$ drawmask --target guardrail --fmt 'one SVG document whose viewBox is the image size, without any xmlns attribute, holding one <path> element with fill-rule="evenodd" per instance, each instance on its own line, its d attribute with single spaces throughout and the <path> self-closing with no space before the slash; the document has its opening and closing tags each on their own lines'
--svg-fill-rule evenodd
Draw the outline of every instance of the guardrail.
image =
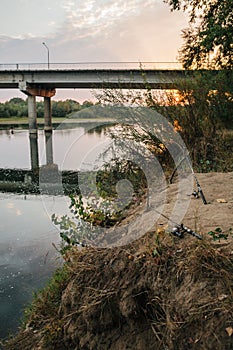
<svg viewBox="0 0 233 350">
<path fill-rule="evenodd" d="M 78 62 L 76 63 L 16 63 L 0 63 L 0 71 L 33 70 L 82 70 L 105 69 L 112 69 L 116 70 L 129 69 L 142 69 L 167 70 L 182 69 L 182 65 L 177 62 Z"/>
</svg>

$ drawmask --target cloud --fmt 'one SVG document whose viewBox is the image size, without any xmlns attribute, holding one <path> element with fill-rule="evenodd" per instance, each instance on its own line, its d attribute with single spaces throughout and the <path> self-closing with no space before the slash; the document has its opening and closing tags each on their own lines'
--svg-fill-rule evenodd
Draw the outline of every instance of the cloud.
<svg viewBox="0 0 233 350">
<path fill-rule="evenodd" d="M 65 30 L 66 35 L 68 35 L 72 32 L 75 38 L 81 38 L 94 36 L 100 33 L 107 33 L 109 29 L 116 25 L 127 18 L 138 15 L 145 8 L 155 6 L 155 1 L 149 0 L 145 1 L 141 0 L 128 0 L 126 3 L 125 0 L 118 0 L 117 2 L 112 0 L 101 0 L 97 1 L 89 0 L 83 1 L 71 0 L 69 1 L 64 1 L 62 6 L 66 12 L 66 21 L 62 30 Z"/>
<path fill-rule="evenodd" d="M 62 0 L 53 0 L 51 3 L 46 0 L 37 0 L 33 1 L 25 0 L 1 0 L 0 23 L 0 33 L 6 35 L 10 37 L 14 37 L 19 35 L 23 37 L 27 37 L 27 33 L 30 32 L 34 36 L 46 35 L 54 32 L 60 24 L 64 22 L 65 18 L 65 11 L 61 6 Z M 56 22 L 57 26 L 52 27 L 47 24 L 51 21 Z"/>
<path fill-rule="evenodd" d="M 140 17 L 141 13 L 145 12 L 156 11 L 162 15 L 161 10 L 166 7 L 166 13 L 169 18 L 170 8 L 164 4 L 162 0 L 127 0 L 129 1 L 121 0 L 55 0 L 48 5 L 47 0 L 36 1 L 32 3 L 28 0 L 12 1 L 15 5 L 17 14 L 12 12 L 7 0 L 3 0 L 3 10 L 0 15 L 0 32 L 13 39 L 43 38 L 51 40 L 57 44 L 62 44 L 65 42 L 88 38 L 93 38 L 98 36 L 109 37 L 112 32 L 117 28 L 121 26 L 125 21 Z M 145 18 L 145 28 L 149 22 Z M 11 16 L 10 26 L 7 17 Z M 3 15 L 5 9 L 6 16 Z M 157 24 L 153 21 L 155 26 Z"/>
<path fill-rule="evenodd" d="M 103 0 L 98 2 L 98 4 L 102 3 L 101 7 L 97 5 L 97 1 L 89 0 L 77 10 L 75 0 L 66 3 L 66 8 L 69 20 L 59 33 L 59 40 L 54 38 L 53 43 L 57 58 L 60 56 L 60 50 L 63 46 L 63 57 L 69 60 L 73 52 L 73 60 L 80 61 L 86 60 L 91 61 L 100 60 L 104 61 L 108 60 L 119 61 L 134 61 L 143 60 L 154 61 L 158 60 L 167 61 L 173 61 L 176 59 L 178 48 L 181 44 L 180 30 L 186 25 L 183 13 L 170 13 L 169 7 L 162 3 L 149 0 L 145 2 L 138 0 L 132 0 L 127 2 L 120 0 L 116 4 L 114 1 L 108 0 L 107 4 Z M 91 24 L 93 20 L 93 15 L 96 19 L 93 25 Z"/>
</svg>

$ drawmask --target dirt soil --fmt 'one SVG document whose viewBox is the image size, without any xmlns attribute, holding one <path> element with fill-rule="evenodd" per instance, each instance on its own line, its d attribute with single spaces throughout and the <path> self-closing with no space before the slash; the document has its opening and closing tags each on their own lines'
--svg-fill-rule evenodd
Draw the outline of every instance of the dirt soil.
<svg viewBox="0 0 233 350">
<path fill-rule="evenodd" d="M 227 173 L 213 173 L 206 173 L 196 174 L 197 177 L 206 198 L 208 205 L 203 205 L 202 199 L 192 199 L 188 210 L 183 221 L 189 226 L 202 233 L 206 233 L 218 227 L 221 227 L 223 231 L 233 228 L 233 172 Z M 172 189 L 168 196 L 172 196 Z"/>
<path fill-rule="evenodd" d="M 233 348 L 233 239 L 229 229 L 233 227 L 233 173 L 210 173 L 206 174 L 197 174 L 208 203 L 204 205 L 201 200 L 193 198 L 183 221 L 186 225 L 203 235 L 203 241 L 187 235 L 182 239 L 169 235 L 162 227 L 166 220 L 162 218 L 160 224 L 132 243 L 125 246 L 105 249 L 89 247 L 80 249 L 76 248 L 67 254 L 65 267 L 66 277 L 58 281 L 57 290 L 50 288 L 41 293 L 34 302 L 31 313 L 24 328 L 11 340 L 5 345 L 5 349 L 30 350 L 36 349 L 105 350 L 188 350 L 229 350 Z M 208 232 L 219 227 L 227 234 L 229 239 L 213 242 Z M 175 184 L 169 185 L 167 214 L 171 208 L 177 188 Z M 134 207 L 125 220 L 132 220 L 139 212 Z"/>
</svg>

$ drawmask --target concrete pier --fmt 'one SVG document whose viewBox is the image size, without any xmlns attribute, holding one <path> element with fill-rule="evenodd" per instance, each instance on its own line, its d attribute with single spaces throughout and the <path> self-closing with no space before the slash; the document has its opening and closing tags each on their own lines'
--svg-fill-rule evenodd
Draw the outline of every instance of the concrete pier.
<svg viewBox="0 0 233 350">
<path fill-rule="evenodd" d="M 31 170 L 34 171 L 39 169 L 39 163 L 38 146 L 38 134 L 36 133 L 31 133 L 29 134 L 30 146 L 30 150 L 31 166 Z"/>
<path fill-rule="evenodd" d="M 44 97 L 44 128 L 45 132 L 50 131 L 52 131 L 52 116 L 51 101 L 51 97 Z"/>
<path fill-rule="evenodd" d="M 51 101 L 51 97 L 45 96 L 44 99 L 44 130 L 45 136 L 46 156 L 46 165 L 53 164 L 53 149 L 52 130 L 52 114 Z"/>
<path fill-rule="evenodd" d="M 53 145 L 52 134 L 52 130 L 48 131 L 45 130 L 45 138 L 46 154 L 46 164 L 48 164 L 46 165 L 53 164 Z"/>
<path fill-rule="evenodd" d="M 30 134 L 34 134 L 37 133 L 37 120 L 36 103 L 36 96 L 30 95 L 28 95 L 28 116 L 29 128 L 29 132 Z"/>
<path fill-rule="evenodd" d="M 36 100 L 36 96 L 44 97 L 44 125 L 46 156 L 46 164 L 49 165 L 53 164 L 53 155 L 52 132 L 52 117 L 51 98 L 55 93 L 55 89 L 49 89 L 35 88 L 29 85 L 21 83 L 21 89 L 28 97 L 28 117 L 29 127 L 30 143 L 31 165 L 31 169 L 34 170 L 39 168 L 38 144 L 37 139 L 38 135 L 37 130 L 37 123 Z"/>
</svg>

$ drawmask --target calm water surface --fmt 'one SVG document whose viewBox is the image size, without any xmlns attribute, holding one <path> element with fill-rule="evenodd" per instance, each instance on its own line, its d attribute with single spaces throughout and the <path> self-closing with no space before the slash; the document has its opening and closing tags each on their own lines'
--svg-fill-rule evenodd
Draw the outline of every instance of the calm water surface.
<svg viewBox="0 0 233 350">
<path fill-rule="evenodd" d="M 41 195 L 6 193 L 0 192 L 0 314 L 1 318 L 0 325 L 0 338 L 3 338 L 16 331 L 25 306 L 29 303 L 32 297 L 32 292 L 44 286 L 46 282 L 53 272 L 62 262 L 53 245 L 59 246 L 59 231 L 52 223 L 50 217 L 52 213 L 65 214 L 68 210 L 69 199 L 64 196 Z M 86 132 L 84 126 L 71 129 L 55 130 L 52 136 L 53 162 L 58 165 L 59 170 L 68 170 L 89 169 L 100 152 L 109 141 L 103 132 Z M 8 130 L 0 130 L 0 169 L 31 169 L 31 163 L 29 135 L 27 130 L 16 130 L 12 133 Z M 38 130 L 38 157 L 40 166 L 46 164 L 45 140 L 44 131 Z"/>
</svg>

